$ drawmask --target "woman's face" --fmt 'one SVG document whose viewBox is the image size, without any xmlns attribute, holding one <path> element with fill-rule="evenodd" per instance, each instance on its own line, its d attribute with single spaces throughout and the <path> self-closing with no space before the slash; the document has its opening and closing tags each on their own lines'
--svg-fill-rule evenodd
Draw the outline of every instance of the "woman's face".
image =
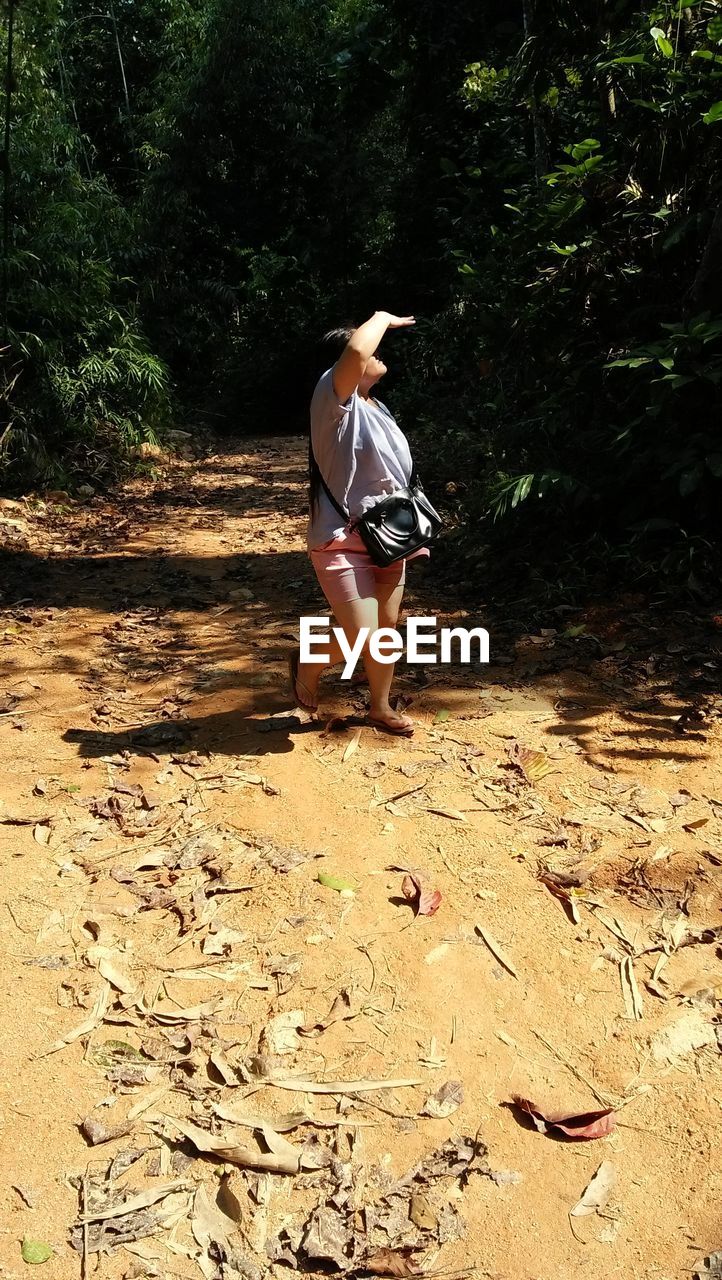
<svg viewBox="0 0 722 1280">
<path fill-rule="evenodd" d="M 368 389 L 379 381 L 387 371 L 387 367 L 377 352 L 368 361 L 365 370 L 361 385 Z"/>
</svg>

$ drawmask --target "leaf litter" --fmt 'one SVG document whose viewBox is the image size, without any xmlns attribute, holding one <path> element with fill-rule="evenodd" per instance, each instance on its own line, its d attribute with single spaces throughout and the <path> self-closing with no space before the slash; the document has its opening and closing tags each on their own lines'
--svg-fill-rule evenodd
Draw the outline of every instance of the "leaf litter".
<svg viewBox="0 0 722 1280">
<path fill-rule="evenodd" d="M 192 1003 L 145 979 L 134 956 L 126 954 L 105 931 L 82 958 L 95 972 L 88 984 L 93 1015 L 45 1052 L 55 1052 L 78 1039 L 88 1039 L 86 1063 L 105 1072 L 114 1096 L 96 1105 L 103 1106 L 131 1092 L 130 1123 L 163 1101 L 164 1112 L 173 1103 L 190 1106 L 192 1118 L 154 1115 L 146 1123 L 152 1134 L 160 1135 L 161 1147 L 152 1148 L 153 1178 L 169 1176 L 191 1164 L 193 1181 L 165 1182 L 158 1197 L 146 1202 L 135 1189 L 120 1194 L 113 1180 L 134 1173 L 145 1152 L 136 1150 L 117 1157 L 103 1182 L 89 1174 L 92 1192 L 90 1207 L 81 1199 L 79 1226 L 89 1234 L 85 1248 L 110 1253 L 119 1242 L 136 1248 L 139 1259 L 164 1255 L 139 1248 L 148 1234 L 161 1236 L 171 1249 L 195 1260 L 208 1280 L 222 1280 L 241 1274 L 247 1280 L 259 1280 L 268 1267 L 240 1259 L 237 1242 L 258 1223 L 257 1247 L 265 1244 L 265 1208 L 279 1178 L 298 1178 L 300 1207 L 303 1193 L 321 1195 L 321 1201 L 296 1225 L 288 1225 L 284 1259 L 297 1267 L 311 1261 L 348 1271 L 395 1276 L 418 1275 L 428 1262 L 429 1251 L 460 1234 L 459 1196 L 471 1171 L 485 1175 L 500 1187 L 513 1186 L 522 1176 L 511 1170 L 489 1170 L 475 1139 L 456 1139 L 456 1150 L 445 1154 L 436 1177 L 431 1153 L 430 1168 L 389 1191 L 389 1170 L 352 1167 L 354 1126 L 373 1122 L 356 1119 L 364 1105 L 377 1106 L 376 1092 L 425 1086 L 416 1119 L 445 1120 L 463 1103 L 463 1083 L 451 1080 L 428 1096 L 428 1078 L 354 1079 L 348 1062 L 305 1070 L 308 1058 L 292 1065 L 279 1059 L 312 1050 L 302 1042 L 318 1039 L 332 1026 L 352 1017 L 351 994 L 345 987 L 323 1017 L 314 1007 L 310 1020 L 286 1024 L 293 1035 L 287 1055 L 262 1040 L 259 1053 L 243 1059 L 240 1040 L 257 1038 L 259 1026 L 229 1027 L 237 1012 L 253 1021 L 244 1004 L 253 985 L 280 998 L 298 978 L 302 963 L 284 955 L 266 958 L 272 932 L 260 939 L 213 921 L 208 909 L 211 898 L 239 891 L 234 858 L 221 857 L 219 848 L 205 848 L 203 830 L 184 843 L 178 839 L 166 809 L 138 785 L 109 787 L 86 803 L 96 827 L 103 827 L 127 848 L 130 840 L 150 845 L 143 860 L 134 859 L 127 880 L 120 867 L 113 879 L 135 898 L 141 911 L 173 912 L 180 922 L 178 944 L 185 939 L 203 955 L 238 959 L 238 947 L 257 948 L 262 980 L 246 964 L 220 966 L 200 972 L 190 959 L 173 973 L 174 980 L 240 981 L 227 1002 L 218 997 Z M 722 942 L 719 928 L 695 931 L 681 918 L 663 925 L 652 948 L 612 916 L 612 929 L 626 954 L 615 956 L 629 1014 L 638 1019 L 641 1003 L 633 966 L 645 952 L 662 948 L 665 961 L 682 946 Z M 282 847 L 246 832 L 230 846 L 230 852 L 253 851 L 254 857 L 245 877 L 295 874 L 294 890 L 309 873 L 308 861 L 329 854 Z M 578 1114 L 544 1114 L 534 1104 L 518 1100 L 546 1133 L 549 1127 L 577 1140 L 601 1137 L 614 1128 L 612 1109 Z M 171 775 L 192 777 L 197 790 L 213 790 L 225 777 L 209 757 L 190 752 L 175 758 Z M 94 1032 L 105 1023 L 138 1028 L 143 1051 L 105 1049 L 94 1042 Z M 533 785 L 555 769 L 546 756 L 515 743 L 509 761 Z M 583 883 L 547 869 L 550 877 L 540 876 L 578 925 L 581 894 L 576 893 Z M 522 783 L 507 770 L 513 821 L 538 820 L 543 813 Z M 604 1209 L 602 1163 L 570 1213 L 575 1218 Z M 302 1110 L 282 1115 L 271 1115 L 277 1089 L 309 1094 Z M 517 978 L 520 970 L 484 925 L 477 932 L 500 965 Z M 105 1126 L 90 1116 L 88 1137 L 100 1146 L 127 1131 L 123 1124 Z M 244 1217 L 223 1214 L 216 1199 L 219 1172 L 221 1184 L 231 1188 Z M 305 926 L 310 909 L 301 896 L 281 925 L 281 932 Z M 695 1025 L 674 1039 L 694 1050 L 713 1041 Z M 343 876 L 318 877 L 321 886 L 347 895 L 358 887 Z M 655 831 L 656 811 L 633 813 L 634 797 L 627 816 L 644 832 Z M 186 1246 L 167 1230 L 181 1216 L 192 1231 L 194 1245 Z M 408 895 L 420 915 L 433 914 L 424 909 L 426 889 L 421 878 Z M 231 780 L 245 786 L 267 786 L 263 775 L 237 772 Z M 28 824 L 47 828 L 53 854 L 59 826 L 36 815 Z M 462 823 L 469 812 L 427 805 L 429 811 Z M 566 849 L 579 848 L 578 826 L 565 825 Z M 358 771 L 366 777 L 379 777 L 389 766 L 385 760 Z M 251 1112 L 248 1095 L 261 1090 L 270 1103 Z M 328 1111 L 320 1099 L 318 1117 L 309 1113 L 313 1095 L 332 1097 Z M 127 752 L 107 759 L 110 768 L 130 768 Z M 405 778 L 422 768 L 427 777 L 429 762 L 415 762 L 400 769 Z M 282 1135 L 303 1128 L 320 1130 L 305 1141 L 303 1132 L 290 1143 Z M 224 1102 L 228 1090 L 241 1086 L 242 1104 Z M 270 1165 L 242 1162 L 246 1153 L 279 1165 L 269 1174 Z M 672 1060 L 672 1043 L 663 1043 L 656 1061 Z M 279 1015 L 274 1002 L 264 1013 L 269 1027 Z M 685 826 L 694 831 L 707 819 L 692 818 Z M 354 741 L 343 747 L 343 760 L 352 758 Z M 444 1064 L 432 1051 L 423 1065 Z M 370 1207 L 368 1223 L 359 1212 L 359 1202 Z M 392 803 L 412 793 L 408 790 L 379 803 Z M 193 811 L 190 791 L 179 803 Z M 700 1275 L 718 1276 L 721 1268 L 700 1270 Z M 357 1192 L 353 1186 L 355 1173 L 363 1175 Z M 282 941 L 274 941 L 274 947 L 290 951 Z M 206 819 L 195 808 L 198 825 Z M 669 797 L 672 809 L 684 807 Z M 652 981 L 659 983 L 661 963 Z M 96 972 L 104 985 L 98 993 Z M 588 814 L 589 825 L 600 815 Z M 94 1211 L 106 1207 L 105 1217 Z M 477 766 L 469 770 L 478 779 Z M 350 1079 L 332 1078 L 349 1073 Z"/>
</svg>

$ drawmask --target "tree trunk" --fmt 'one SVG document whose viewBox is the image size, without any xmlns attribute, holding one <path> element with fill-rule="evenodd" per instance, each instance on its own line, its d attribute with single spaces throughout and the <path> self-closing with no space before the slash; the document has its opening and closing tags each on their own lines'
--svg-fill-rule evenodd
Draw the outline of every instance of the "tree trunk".
<svg viewBox="0 0 722 1280">
<path fill-rule="evenodd" d="M 722 201 L 717 207 L 702 255 L 696 273 L 684 300 L 684 310 L 687 318 L 706 310 L 718 310 L 722 296 Z"/>
<path fill-rule="evenodd" d="M 548 172 L 549 167 L 547 155 L 547 141 L 539 107 L 537 90 L 534 82 L 531 92 L 532 106 L 531 105 L 534 146 L 534 162 L 536 181 L 540 186 L 543 175 Z M 535 13 L 534 4 L 536 0 L 522 0 L 523 20 L 525 41 L 534 39 L 535 33 L 534 23 Z"/>
<path fill-rule="evenodd" d="M 10 148 L 13 76 L 13 44 L 15 0 L 9 0 L 7 22 L 7 51 L 5 93 L 6 100 L 5 107 L 3 167 L 3 232 L 2 255 L 2 318 L 3 338 L 6 345 L 8 338 L 8 300 L 9 286 L 8 263 L 10 248 L 10 207 L 11 185 Z"/>
</svg>

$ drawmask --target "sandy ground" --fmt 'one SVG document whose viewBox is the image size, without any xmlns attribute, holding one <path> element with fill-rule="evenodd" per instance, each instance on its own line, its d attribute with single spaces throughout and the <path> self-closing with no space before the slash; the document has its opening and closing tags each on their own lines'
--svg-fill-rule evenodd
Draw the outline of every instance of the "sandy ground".
<svg viewBox="0 0 722 1280">
<path fill-rule="evenodd" d="M 534 635 L 488 611 L 487 601 L 451 601 L 432 567 L 410 569 L 406 611 L 490 625 L 492 664 L 399 667 L 398 690 L 417 727 L 413 740 L 396 740 L 363 725 L 364 690 L 327 677 L 320 722 L 292 712 L 284 669 L 300 615 L 324 611 L 303 547 L 303 446 L 283 438 L 244 443 L 216 457 L 170 463 L 108 498 L 0 501 L 3 779 L 0 836 L 2 879 L 1 1275 L 24 1274 L 23 1238 L 50 1245 L 47 1276 L 284 1276 L 389 1269 L 397 1274 L 476 1274 L 516 1280 L 665 1280 L 694 1274 L 697 1260 L 722 1246 L 720 1199 L 722 807 L 719 741 L 720 634 L 712 617 L 668 616 L 640 596 L 574 614 L 551 609 Z M 613 1111 L 611 1132 L 584 1142 L 536 1126 L 512 1099 L 529 1098 L 546 1116 Z M 435 915 L 417 915 L 401 890 L 407 867 L 442 898 Z M 569 1215 L 602 1164 L 602 1202 L 587 1215 Z M 298 1080 L 338 1084 L 329 1092 L 306 1091 Z"/>
</svg>

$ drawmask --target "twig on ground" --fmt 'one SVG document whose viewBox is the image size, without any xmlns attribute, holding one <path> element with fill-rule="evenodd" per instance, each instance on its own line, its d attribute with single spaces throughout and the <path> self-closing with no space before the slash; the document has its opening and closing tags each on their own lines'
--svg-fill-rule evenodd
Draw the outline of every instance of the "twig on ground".
<svg viewBox="0 0 722 1280">
<path fill-rule="evenodd" d="M 617 1104 L 611 1099 L 598 1091 L 592 1083 L 576 1066 L 567 1059 L 549 1042 L 536 1030 L 532 1029 L 535 1036 L 570 1072 L 590 1090 L 598 1101 L 604 1106 L 617 1108 Z"/>
</svg>

